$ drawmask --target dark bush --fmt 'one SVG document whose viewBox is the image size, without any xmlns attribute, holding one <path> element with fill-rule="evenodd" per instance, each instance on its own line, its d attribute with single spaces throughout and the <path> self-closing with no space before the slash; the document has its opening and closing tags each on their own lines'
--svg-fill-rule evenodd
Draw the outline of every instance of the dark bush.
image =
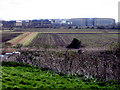
<svg viewBox="0 0 120 90">
<path fill-rule="evenodd" d="M 70 45 L 69 45 L 65 48 L 70 48 L 79 49 L 81 46 L 82 48 L 81 41 L 77 40 L 79 39 L 74 38 Z"/>
</svg>

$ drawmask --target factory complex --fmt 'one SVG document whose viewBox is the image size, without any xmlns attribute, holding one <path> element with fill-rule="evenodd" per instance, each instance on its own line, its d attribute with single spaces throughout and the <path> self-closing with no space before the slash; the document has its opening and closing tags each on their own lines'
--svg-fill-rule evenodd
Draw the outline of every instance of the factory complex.
<svg viewBox="0 0 120 90">
<path fill-rule="evenodd" d="M 8 21 L 2 20 L 0 24 L 1 27 L 14 28 L 14 27 L 17 28 L 65 28 L 69 29 L 72 28 L 78 29 L 87 28 L 101 28 L 99 29 L 108 28 L 116 28 L 117 24 L 116 25 L 115 19 L 109 18 L 73 18 L 69 19 L 42 19 L 26 20 L 12 20 Z"/>
</svg>

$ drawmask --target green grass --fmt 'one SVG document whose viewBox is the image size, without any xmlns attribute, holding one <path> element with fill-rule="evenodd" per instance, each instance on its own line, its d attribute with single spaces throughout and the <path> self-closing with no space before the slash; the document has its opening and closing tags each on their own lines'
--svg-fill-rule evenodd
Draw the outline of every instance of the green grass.
<svg viewBox="0 0 120 90">
<path fill-rule="evenodd" d="M 102 88 L 109 88 L 107 89 L 111 88 L 114 89 L 112 88 L 118 89 L 119 87 L 118 83 L 116 82 L 99 82 L 101 81 L 97 82 L 94 82 L 95 79 L 81 79 L 81 77 L 79 77 L 72 75 L 68 75 L 70 74 L 63 75 L 57 74 L 52 71 L 48 70 L 44 70 L 43 68 L 33 67 L 27 64 L 18 63 L 14 62 L 2 62 L 2 88 L 89 88 L 93 89 Z"/>
</svg>

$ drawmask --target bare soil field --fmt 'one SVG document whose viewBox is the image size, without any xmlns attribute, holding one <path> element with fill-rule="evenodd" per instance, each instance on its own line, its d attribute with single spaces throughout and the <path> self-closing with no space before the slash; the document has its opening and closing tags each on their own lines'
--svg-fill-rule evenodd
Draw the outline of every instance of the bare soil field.
<svg viewBox="0 0 120 90">
<path fill-rule="evenodd" d="M 24 34 L 9 41 L 11 43 L 14 45 L 18 44 L 19 43 L 24 44 L 22 45 L 28 47 L 33 48 L 66 48 L 67 45 L 70 44 L 73 39 L 74 38 L 75 38 L 79 39 L 86 48 L 95 48 L 100 47 L 104 48 L 108 48 L 112 46 L 113 45 L 118 43 L 118 38 L 119 34 L 118 30 L 114 30 L 98 29 L 59 29 L 43 28 L 29 28 L 25 29 L 17 29 L 10 31 L 5 32 L 5 31 L 3 32 L 7 34 L 6 35 L 9 33 L 13 34 L 18 33 L 24 33 Z"/>
<path fill-rule="evenodd" d="M 36 47 L 41 48 L 39 47 L 50 48 L 61 48 L 59 47 L 63 48 L 65 47 L 69 44 L 70 44 L 73 39 L 74 38 L 75 38 L 79 39 L 82 43 L 82 45 L 88 48 L 89 46 L 89 48 L 98 47 L 108 48 L 109 47 L 113 44 L 117 44 L 118 42 L 118 34 L 53 34 L 55 33 L 49 34 L 43 34 L 39 33 L 36 37 L 28 46 L 32 47 Z"/>
<path fill-rule="evenodd" d="M 8 41 L 20 35 L 21 34 L 23 33 L 1 33 L 0 38 L 2 42 L 1 43 Z"/>
</svg>

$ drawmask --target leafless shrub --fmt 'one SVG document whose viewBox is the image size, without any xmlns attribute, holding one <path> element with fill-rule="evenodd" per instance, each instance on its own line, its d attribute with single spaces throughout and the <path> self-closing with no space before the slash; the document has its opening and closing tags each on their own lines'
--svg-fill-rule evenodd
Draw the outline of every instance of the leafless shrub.
<svg viewBox="0 0 120 90">
<path fill-rule="evenodd" d="M 54 70 L 56 72 L 61 72 L 65 74 L 66 73 L 81 75 L 84 75 L 89 78 L 96 77 L 99 79 L 111 80 L 115 79 L 120 80 L 120 71 L 119 73 L 120 67 L 120 61 L 118 57 L 111 51 L 99 52 L 90 52 L 92 53 L 86 52 L 80 53 L 67 51 L 65 52 L 59 52 L 41 51 L 25 51 L 27 52 L 22 52 L 22 55 L 17 58 L 17 61 L 25 63 L 27 63 L 38 66 L 44 68 L 48 68 Z"/>
</svg>

